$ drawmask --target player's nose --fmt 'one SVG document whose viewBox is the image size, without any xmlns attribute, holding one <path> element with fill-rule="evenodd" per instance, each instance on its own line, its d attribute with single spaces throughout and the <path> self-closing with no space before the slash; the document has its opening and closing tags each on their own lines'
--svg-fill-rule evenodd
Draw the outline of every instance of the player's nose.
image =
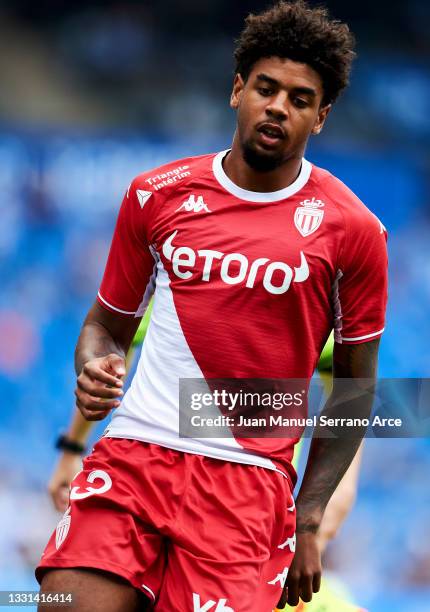
<svg viewBox="0 0 430 612">
<path fill-rule="evenodd" d="M 288 106 L 287 108 L 288 99 L 287 95 L 283 92 L 279 92 L 278 95 L 272 97 L 269 103 L 266 108 L 266 113 L 269 117 L 273 117 L 280 121 L 286 120 L 288 117 Z"/>
</svg>

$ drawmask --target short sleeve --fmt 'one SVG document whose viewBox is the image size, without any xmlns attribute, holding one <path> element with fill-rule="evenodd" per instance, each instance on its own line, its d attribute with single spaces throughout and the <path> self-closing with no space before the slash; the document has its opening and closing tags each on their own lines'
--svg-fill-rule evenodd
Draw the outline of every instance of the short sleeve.
<svg viewBox="0 0 430 612">
<path fill-rule="evenodd" d="M 103 278 L 97 297 L 99 303 L 109 310 L 127 315 L 142 316 L 145 311 L 155 287 L 156 262 L 149 245 L 150 201 L 154 196 L 152 192 L 139 190 L 135 180 L 131 184 L 124 197 L 118 217 Z"/>
<path fill-rule="evenodd" d="M 334 327 L 335 341 L 339 343 L 360 343 L 370 341 L 381 336 L 385 327 L 385 317 L 387 301 L 388 276 L 387 237 L 386 229 L 378 219 L 363 206 L 363 210 L 357 212 L 347 220 L 345 244 L 341 256 L 333 289 Z"/>
</svg>

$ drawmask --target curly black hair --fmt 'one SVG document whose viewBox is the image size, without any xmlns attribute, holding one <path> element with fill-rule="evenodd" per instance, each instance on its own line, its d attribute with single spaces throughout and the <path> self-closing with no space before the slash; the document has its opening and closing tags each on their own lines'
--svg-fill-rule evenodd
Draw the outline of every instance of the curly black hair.
<svg viewBox="0 0 430 612">
<path fill-rule="evenodd" d="M 234 55 L 236 62 L 236 72 L 246 81 L 255 63 L 261 58 L 276 57 L 285 58 L 308 64 L 319 74 L 322 80 L 324 93 L 323 104 L 333 103 L 348 84 L 352 61 L 355 56 L 355 39 L 347 24 L 330 18 L 327 9 L 321 6 L 313 8 L 304 0 L 297 0 L 292 2 L 281 1 L 260 14 L 250 14 L 245 21 L 245 26 L 238 40 Z"/>
</svg>

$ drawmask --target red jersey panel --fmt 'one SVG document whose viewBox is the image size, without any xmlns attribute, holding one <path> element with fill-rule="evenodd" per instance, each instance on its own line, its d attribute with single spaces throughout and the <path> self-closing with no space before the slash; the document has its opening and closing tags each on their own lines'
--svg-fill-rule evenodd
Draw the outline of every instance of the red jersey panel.
<svg viewBox="0 0 430 612">
<path fill-rule="evenodd" d="M 178 387 L 180 378 L 311 378 L 324 343 L 334 327 L 336 342 L 364 342 L 382 335 L 387 297 L 387 267 L 386 234 L 381 223 L 346 186 L 329 173 L 303 160 L 300 175 L 291 186 L 273 193 L 251 192 L 237 187 L 225 174 L 221 163 L 227 152 L 181 160 L 141 175 L 133 181 L 124 197 L 99 295 L 100 304 L 112 310 L 140 317 L 155 290 L 153 313 L 135 377 L 108 429 L 108 436 L 134 438 L 190 452 L 287 471 L 295 477 L 290 465 L 295 439 L 180 438 L 178 434 Z"/>
</svg>

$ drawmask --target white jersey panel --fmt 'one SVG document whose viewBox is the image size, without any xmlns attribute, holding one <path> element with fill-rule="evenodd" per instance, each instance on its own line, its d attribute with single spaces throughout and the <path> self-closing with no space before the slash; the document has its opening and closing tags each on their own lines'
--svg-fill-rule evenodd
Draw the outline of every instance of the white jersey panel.
<svg viewBox="0 0 430 612">
<path fill-rule="evenodd" d="M 159 259 L 157 265 L 156 287 L 153 309 L 150 322 L 135 376 L 119 407 L 114 413 L 104 435 L 108 437 L 129 438 L 157 444 L 182 451 L 209 456 L 218 459 L 254 465 L 280 471 L 271 460 L 251 452 L 240 445 L 229 431 L 229 437 L 196 439 L 179 437 L 179 378 L 204 378 L 203 374 L 190 350 L 181 328 L 175 307 L 169 279 L 162 263 Z"/>
</svg>

